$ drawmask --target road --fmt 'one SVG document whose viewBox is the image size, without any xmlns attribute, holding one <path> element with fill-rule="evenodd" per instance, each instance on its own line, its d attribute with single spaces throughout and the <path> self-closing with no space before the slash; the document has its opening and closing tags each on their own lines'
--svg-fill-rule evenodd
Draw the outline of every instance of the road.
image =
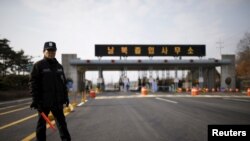
<svg viewBox="0 0 250 141">
<path fill-rule="evenodd" d="M 88 102 L 81 106 L 74 109 L 75 110 L 66 116 L 69 130 L 73 141 L 143 141 L 177 141 L 181 140 L 196 141 L 207 141 L 207 125 L 212 124 L 250 124 L 250 97 L 242 96 L 237 97 L 225 95 L 213 97 L 208 95 L 196 97 L 187 95 L 153 95 L 146 97 L 133 93 L 125 94 L 126 93 L 109 92 L 98 95 L 95 99 L 88 99 Z M 26 101 L 15 103 L 0 104 L 0 140 L 6 140 L 13 141 L 25 139 L 26 137 L 34 135 L 37 117 L 35 111 L 28 108 L 30 100 L 26 100 Z M 47 128 L 47 140 L 52 141 L 59 141 L 60 139 L 58 131 L 53 131 Z M 30 117 L 29 119 L 5 128 L 5 126 L 13 122 L 24 118 L 25 117 Z M 13 110 L 18 110 L 13 112 L 7 113 Z M 35 140 L 33 136 L 32 140 Z"/>
</svg>

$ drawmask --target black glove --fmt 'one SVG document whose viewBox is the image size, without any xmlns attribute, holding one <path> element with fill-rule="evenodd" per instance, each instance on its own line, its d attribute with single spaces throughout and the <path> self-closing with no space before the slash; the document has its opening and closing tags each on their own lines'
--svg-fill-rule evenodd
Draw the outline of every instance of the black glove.
<svg viewBox="0 0 250 141">
<path fill-rule="evenodd" d="M 69 99 L 66 99 L 65 103 L 67 108 L 69 105 Z"/>
<path fill-rule="evenodd" d="M 42 111 L 40 103 L 39 105 L 38 102 L 33 101 L 30 106 L 31 110 L 33 108 L 38 110 L 39 112 Z"/>
</svg>

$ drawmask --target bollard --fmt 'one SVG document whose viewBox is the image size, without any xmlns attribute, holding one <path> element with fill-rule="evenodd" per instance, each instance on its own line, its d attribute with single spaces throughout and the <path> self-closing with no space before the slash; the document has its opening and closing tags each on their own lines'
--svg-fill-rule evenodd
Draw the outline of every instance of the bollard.
<svg viewBox="0 0 250 141">
<path fill-rule="evenodd" d="M 191 91 L 191 95 L 194 96 L 195 96 L 195 88 L 192 88 Z"/>
<path fill-rule="evenodd" d="M 71 104 L 69 104 L 69 106 L 70 112 L 74 112 L 74 108 L 76 108 Z"/>
<path fill-rule="evenodd" d="M 96 94 L 94 90 L 91 90 L 90 92 L 90 96 L 91 98 L 95 98 L 96 96 Z"/>
<path fill-rule="evenodd" d="M 217 88 L 217 92 L 221 92 L 220 88 Z"/>
<path fill-rule="evenodd" d="M 182 92 L 182 88 L 178 88 L 177 92 L 180 93 Z"/>
<path fill-rule="evenodd" d="M 229 92 L 233 92 L 233 89 L 231 88 L 230 87 Z"/>
<path fill-rule="evenodd" d="M 197 91 L 202 92 L 202 88 L 198 88 L 198 90 L 196 87 Z"/>
<path fill-rule="evenodd" d="M 215 92 L 215 88 L 212 88 L 212 92 Z"/>
<path fill-rule="evenodd" d="M 205 88 L 205 92 L 209 92 L 209 89 L 207 88 Z"/>
<path fill-rule="evenodd" d="M 191 93 L 192 96 L 194 96 L 198 95 L 198 89 L 196 88 L 192 88 Z"/>
<path fill-rule="evenodd" d="M 141 95 L 147 95 L 148 93 L 147 88 L 143 87 L 141 89 Z"/>
<path fill-rule="evenodd" d="M 239 89 L 237 88 L 234 90 L 237 92 L 239 92 Z"/>
<path fill-rule="evenodd" d="M 247 93 L 248 96 L 250 96 L 250 88 L 248 88 Z"/>
<path fill-rule="evenodd" d="M 71 112 L 71 108 L 69 107 L 65 107 L 63 111 L 65 112 L 63 113 L 67 113 Z"/>
</svg>

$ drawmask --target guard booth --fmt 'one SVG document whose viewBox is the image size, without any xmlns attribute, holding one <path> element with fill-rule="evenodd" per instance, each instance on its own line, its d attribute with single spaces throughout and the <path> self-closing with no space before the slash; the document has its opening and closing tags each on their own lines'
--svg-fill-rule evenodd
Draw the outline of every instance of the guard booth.
<svg viewBox="0 0 250 141">
<path fill-rule="evenodd" d="M 153 70 L 158 71 L 166 70 L 167 71 L 174 71 L 174 87 L 177 91 L 179 80 L 177 71 L 184 70 L 189 71 L 188 77 L 192 80 L 197 80 L 197 87 L 202 88 L 207 87 L 205 88 L 211 89 L 219 87 L 215 85 L 219 83 L 220 88 L 229 88 L 235 89 L 235 55 L 222 55 L 222 60 L 216 59 L 206 59 L 202 58 L 206 55 L 205 45 L 141 45 L 137 44 L 133 45 L 129 45 L 123 44 L 124 45 L 104 44 L 96 44 L 95 47 L 95 56 L 98 58 L 93 60 L 87 59 L 83 59 L 77 58 L 77 54 L 62 54 L 62 64 L 64 67 L 66 77 L 71 79 L 75 84 L 76 90 L 83 91 L 85 86 L 84 82 L 85 76 L 86 71 L 98 71 L 98 86 L 100 89 L 104 89 L 105 83 L 103 76 L 103 71 L 146 71 L 150 71 L 149 72 Z M 119 59 L 110 59 L 112 60 L 102 59 L 106 56 L 113 57 L 119 57 Z M 221 68 L 221 72 L 219 76 L 216 70 L 216 66 Z M 230 85 L 226 84 L 225 80 L 230 78 Z M 164 59 L 152 59 L 156 56 L 162 57 Z M 139 58 L 137 59 L 126 59 L 131 56 Z M 150 57 L 147 59 L 139 59 L 144 56 Z M 175 59 L 166 59 L 166 57 L 172 57 Z M 195 85 L 191 83 L 191 88 Z"/>
</svg>

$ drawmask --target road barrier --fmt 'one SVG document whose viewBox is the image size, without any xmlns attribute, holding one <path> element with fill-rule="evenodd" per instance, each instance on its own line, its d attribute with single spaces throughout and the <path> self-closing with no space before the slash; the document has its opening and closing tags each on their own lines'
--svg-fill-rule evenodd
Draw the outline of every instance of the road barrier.
<svg viewBox="0 0 250 141">
<path fill-rule="evenodd" d="M 179 93 L 183 92 L 182 91 L 182 88 L 178 88 L 177 91 Z"/>
<path fill-rule="evenodd" d="M 212 92 L 215 92 L 215 88 L 212 88 Z"/>
<path fill-rule="evenodd" d="M 148 91 L 146 87 L 142 87 L 141 90 L 141 95 L 147 95 L 148 93 Z"/>
<path fill-rule="evenodd" d="M 91 98 L 95 98 L 96 96 L 96 94 L 94 90 L 91 90 L 89 95 L 90 95 Z"/>
<path fill-rule="evenodd" d="M 71 112 L 71 108 L 69 107 L 65 107 L 64 109 L 64 113 L 69 112 Z"/>
<path fill-rule="evenodd" d="M 209 89 L 207 88 L 205 88 L 205 92 L 209 92 Z"/>
<path fill-rule="evenodd" d="M 237 92 L 239 92 L 239 89 L 237 88 L 234 90 Z"/>
<path fill-rule="evenodd" d="M 195 96 L 199 94 L 199 92 L 197 88 L 192 88 L 191 93 L 192 96 Z"/>
</svg>

